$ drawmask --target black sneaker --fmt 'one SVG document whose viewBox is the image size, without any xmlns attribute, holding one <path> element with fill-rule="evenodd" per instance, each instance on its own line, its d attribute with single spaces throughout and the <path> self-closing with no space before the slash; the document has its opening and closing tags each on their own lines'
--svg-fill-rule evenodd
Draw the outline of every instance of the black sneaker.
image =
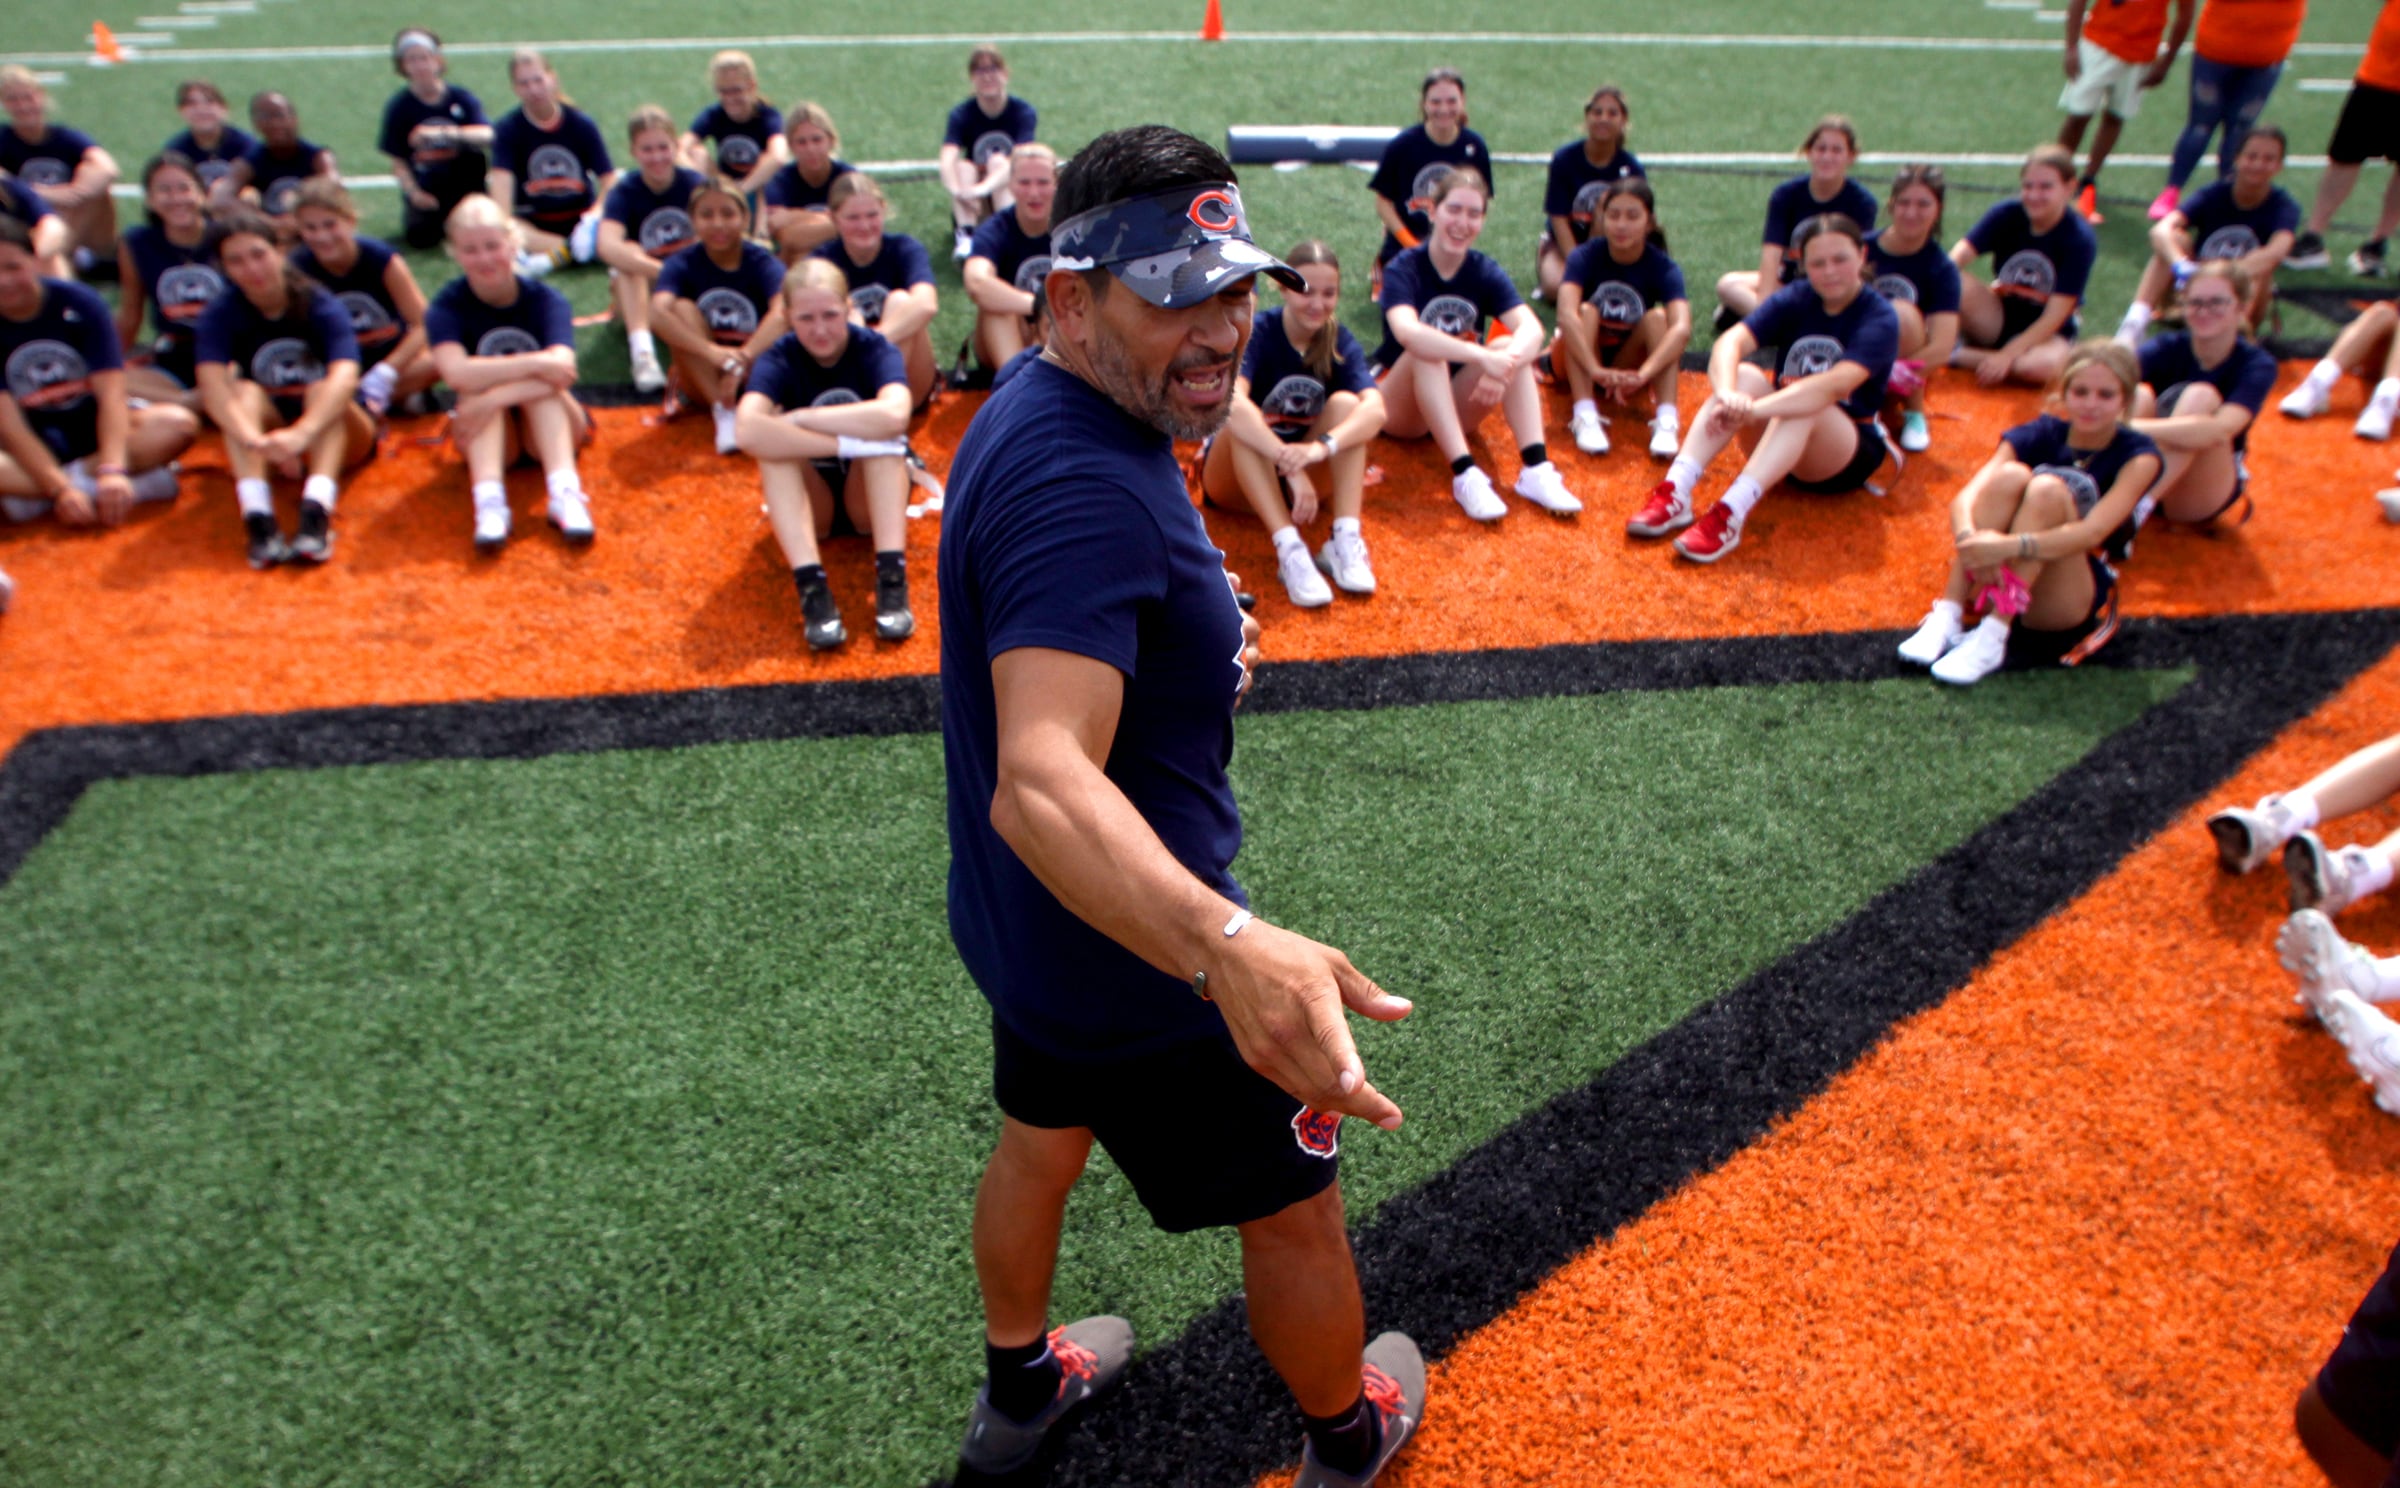
<svg viewBox="0 0 2400 1488">
<path fill-rule="evenodd" d="M 2331 258 L 2322 235 L 2313 231 L 2303 230 L 2294 241 L 2294 246 L 2285 259 L 2286 266 L 2301 270 L 2323 269 L 2330 266 Z"/>
<path fill-rule="evenodd" d="M 293 551 L 282 535 L 273 516 L 265 513 L 253 513 L 244 518 L 248 541 L 248 562 L 254 569 L 263 570 L 293 561 Z"/>
<path fill-rule="evenodd" d="M 2386 271 L 2385 249 L 2379 243 L 2364 244 L 2348 256 L 2347 267 L 2353 275 L 2364 278 L 2382 278 Z"/>
<path fill-rule="evenodd" d="M 1742 321 L 1743 316 L 1729 306 L 1720 304 L 1712 321 L 1712 328 L 1715 335 L 1722 336 Z"/>
<path fill-rule="evenodd" d="M 839 609 L 827 585 L 820 581 L 801 593 L 805 637 L 811 649 L 826 650 L 842 646 L 847 641 L 847 633 L 842 621 Z"/>
<path fill-rule="evenodd" d="M 302 501 L 298 531 L 289 544 L 289 554 L 295 561 L 321 565 L 329 559 L 333 548 L 333 536 L 330 530 L 330 514 L 325 507 L 314 501 Z"/>
<path fill-rule="evenodd" d="M 905 573 L 879 572 L 877 578 L 876 603 L 876 630 L 879 638 L 888 641 L 904 641 L 914 634 L 915 622 L 909 599 L 908 582 Z"/>
</svg>

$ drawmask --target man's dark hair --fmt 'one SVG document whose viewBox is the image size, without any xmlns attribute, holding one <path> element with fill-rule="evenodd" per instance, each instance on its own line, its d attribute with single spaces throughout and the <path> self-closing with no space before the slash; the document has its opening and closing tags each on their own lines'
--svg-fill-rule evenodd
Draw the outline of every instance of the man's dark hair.
<svg viewBox="0 0 2400 1488">
<path fill-rule="evenodd" d="M 1236 174 L 1224 156 L 1205 142 L 1168 126 L 1152 124 L 1127 128 L 1100 135 L 1075 154 L 1059 172 L 1052 221 L 1062 221 L 1098 206 L 1180 186 L 1235 182 Z"/>
</svg>

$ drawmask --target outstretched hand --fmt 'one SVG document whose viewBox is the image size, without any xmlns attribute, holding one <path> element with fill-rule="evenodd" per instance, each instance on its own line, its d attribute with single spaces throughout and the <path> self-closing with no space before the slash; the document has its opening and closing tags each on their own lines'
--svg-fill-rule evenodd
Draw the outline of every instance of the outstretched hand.
<svg viewBox="0 0 2400 1488">
<path fill-rule="evenodd" d="M 1381 989 L 1339 950 L 1255 919 L 1227 944 L 1223 967 L 1209 979 L 1209 988 L 1247 1065 L 1289 1094 L 1316 1109 L 1355 1116 L 1391 1131 L 1401 1126 L 1402 1110 L 1369 1082 L 1347 1025 L 1345 1010 L 1385 1023 L 1406 1017 L 1414 1005 Z"/>
</svg>

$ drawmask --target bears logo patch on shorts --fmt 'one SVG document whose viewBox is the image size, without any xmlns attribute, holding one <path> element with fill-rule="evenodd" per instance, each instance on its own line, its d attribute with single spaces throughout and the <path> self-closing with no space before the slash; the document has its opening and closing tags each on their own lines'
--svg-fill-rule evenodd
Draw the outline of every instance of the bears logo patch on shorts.
<svg viewBox="0 0 2400 1488">
<path fill-rule="evenodd" d="M 1343 1117 L 1339 1112 L 1322 1112 L 1304 1105 L 1292 1118 L 1291 1123 L 1297 1144 L 1303 1152 L 1315 1157 L 1330 1159 L 1338 1155 L 1338 1129 Z"/>
</svg>

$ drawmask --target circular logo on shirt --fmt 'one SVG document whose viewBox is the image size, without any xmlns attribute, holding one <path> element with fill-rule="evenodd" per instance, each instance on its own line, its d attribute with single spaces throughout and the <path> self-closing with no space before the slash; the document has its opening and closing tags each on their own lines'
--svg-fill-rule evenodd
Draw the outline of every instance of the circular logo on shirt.
<svg viewBox="0 0 2400 1488">
<path fill-rule="evenodd" d="M 2197 257 L 2202 260 L 2238 259 L 2258 250 L 2261 245 L 2253 230 L 2246 225 L 2236 224 L 2217 229 L 2210 234 L 2200 246 Z"/>
<path fill-rule="evenodd" d="M 642 221 L 637 235 L 641 248 L 654 257 L 660 257 L 689 245 L 696 240 L 696 230 L 687 212 L 677 207 L 661 207 L 648 214 Z"/>
<path fill-rule="evenodd" d="M 1326 389 L 1318 379 L 1304 374 L 1292 374 L 1281 378 L 1259 405 L 1268 423 L 1280 433 L 1304 432 L 1322 412 L 1326 399 Z"/>
<path fill-rule="evenodd" d="M 55 340 L 41 339 L 25 343 L 9 356 L 4 369 L 8 393 L 26 409 L 44 412 L 64 412 L 89 402 L 89 368 L 82 354 L 75 347 Z"/>
<path fill-rule="evenodd" d="M 872 327 L 879 324 L 890 292 L 887 286 L 876 283 L 870 283 L 851 290 L 850 300 L 866 325 Z"/>
<path fill-rule="evenodd" d="M 701 292 L 695 303 L 711 335 L 721 343 L 740 344 L 758 329 L 758 311 L 746 295 L 732 288 L 718 287 Z"/>
<path fill-rule="evenodd" d="M 1427 213 L 1431 208 L 1431 193 L 1436 182 L 1454 167 L 1446 162 L 1438 162 L 1422 167 L 1412 182 L 1407 207 L 1410 212 Z"/>
<path fill-rule="evenodd" d="M 812 400 L 811 406 L 821 408 L 838 406 L 862 402 L 860 395 L 851 389 L 836 387 L 825 391 Z"/>
<path fill-rule="evenodd" d="M 1902 274 L 1885 274 L 1877 277 L 1872 284 L 1875 291 L 1885 299 L 1895 304 L 1918 304 L 1917 288 L 1912 280 Z"/>
<path fill-rule="evenodd" d="M 380 302 L 367 292 L 352 290 L 339 293 L 337 299 L 348 318 L 357 338 L 363 345 L 380 342 L 396 335 L 399 328 Z"/>
<path fill-rule="evenodd" d="M 2100 498 L 2099 488 L 2091 476 L 2083 470 L 2070 466 L 2045 464 L 2034 467 L 2034 476 L 2048 475 L 2058 479 L 2067 487 L 2074 502 L 2078 517 L 2088 516 Z"/>
<path fill-rule="evenodd" d="M 1477 311 L 1474 303 L 1458 295 L 1445 294 L 1434 297 L 1419 312 L 1422 322 L 1439 332 L 1471 340 L 1476 333 Z"/>
<path fill-rule="evenodd" d="M 530 332 L 515 326 L 498 326 L 484 333 L 477 343 L 474 354 L 480 356 L 500 356 L 538 353 L 544 348 Z"/>
<path fill-rule="evenodd" d="M 1621 281 L 1606 281 L 1599 286 L 1592 300 L 1603 322 L 1612 326 L 1625 327 L 1638 322 L 1646 311 L 1647 307 L 1640 293 L 1632 286 Z"/>
<path fill-rule="evenodd" d="M 1570 220 L 1579 223 L 1588 223 L 1597 211 L 1599 203 L 1611 183 L 1604 181 L 1596 180 L 1587 183 L 1576 192 L 1569 214 Z"/>
<path fill-rule="evenodd" d="M 755 167 L 761 157 L 761 147 L 758 142 L 744 135 L 731 135 L 719 141 L 717 158 L 720 166 L 729 171 L 746 174 Z"/>
<path fill-rule="evenodd" d="M 2013 254 L 2003 263 L 1995 287 L 2015 289 L 2027 295 L 2047 298 L 2054 292 L 2057 278 L 2055 266 L 2047 255 L 2032 249 L 2023 249 Z"/>
<path fill-rule="evenodd" d="M 1787 348 L 1783 365 L 1783 375 L 1786 380 L 1792 380 L 1828 371 L 1841 359 L 1844 351 L 1843 343 L 1830 335 L 1815 334 L 1800 338 Z"/>
<path fill-rule="evenodd" d="M 1005 131 L 994 130 L 983 133 L 975 139 L 970 156 L 979 170 L 988 170 L 993 159 L 1010 154 L 1013 150 L 1016 142 L 1011 134 Z"/>
<path fill-rule="evenodd" d="M 1045 253 L 1029 257 L 1020 264 L 1013 278 L 1014 287 L 1029 294 L 1041 290 L 1052 267 L 1052 255 Z"/>
<path fill-rule="evenodd" d="M 583 190 L 585 179 L 581 160 L 572 150 L 560 145 L 546 144 L 535 148 L 528 161 L 525 186 L 530 193 L 548 195 L 577 195 Z"/>
<path fill-rule="evenodd" d="M 161 274 L 157 283 L 156 298 L 163 318 L 174 321 L 194 321 L 225 287 L 225 281 L 215 268 L 207 264 L 191 263 L 172 266 Z"/>
<path fill-rule="evenodd" d="M 197 161 L 195 168 L 195 173 L 203 189 L 213 187 L 216 182 L 230 173 L 231 162 L 213 158 Z"/>
<path fill-rule="evenodd" d="M 61 186 L 69 184 L 73 174 L 65 162 L 46 157 L 35 157 L 27 160 L 17 175 L 26 183 L 33 186 Z"/>
<path fill-rule="evenodd" d="M 261 206 L 269 216 L 283 216 L 289 214 L 302 183 L 302 178 L 289 176 L 279 178 L 268 184 L 262 194 Z"/>
<path fill-rule="evenodd" d="M 249 369 L 253 381 L 272 394 L 313 385 L 324 376 L 324 366 L 308 343 L 298 338 L 280 337 L 263 344 L 252 356 Z"/>
</svg>

